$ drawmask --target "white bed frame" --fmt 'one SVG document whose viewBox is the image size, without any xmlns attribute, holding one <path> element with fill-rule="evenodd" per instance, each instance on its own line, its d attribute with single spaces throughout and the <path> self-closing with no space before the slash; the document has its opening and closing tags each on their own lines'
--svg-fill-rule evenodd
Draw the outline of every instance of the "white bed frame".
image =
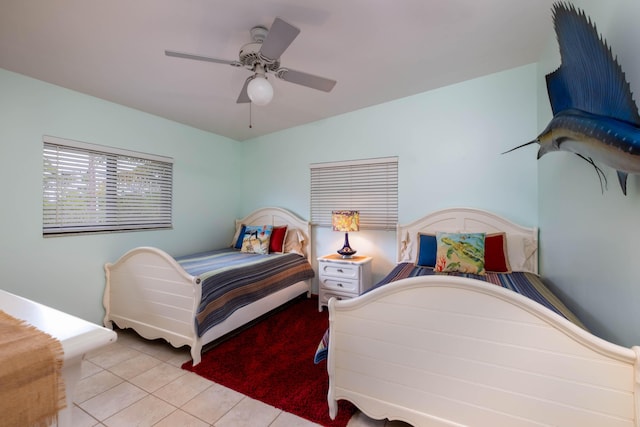
<svg viewBox="0 0 640 427">
<path fill-rule="evenodd" d="M 330 337 L 328 356 L 329 388 L 328 399 L 331 418 L 337 416 L 337 400 L 344 399 L 351 401 L 369 417 L 404 421 L 416 426 L 541 426 L 639 426 L 640 347 L 625 348 L 600 339 L 530 299 L 503 288 L 471 279 L 438 275 L 404 279 L 387 285 L 354 299 L 329 301 Z M 398 261 L 415 260 L 417 232 L 456 231 L 506 231 L 508 238 L 508 252 L 514 271 L 537 271 L 537 235 L 537 229 L 521 227 L 488 212 L 464 208 L 439 211 L 398 229 Z"/>
<path fill-rule="evenodd" d="M 200 279 L 189 274 L 168 254 L 160 249 L 152 247 L 139 247 L 129 251 L 114 263 L 105 264 L 106 285 L 103 301 L 106 313 L 103 324 L 109 328 L 113 328 L 113 321 L 121 328 L 132 328 L 141 336 L 148 339 L 163 338 L 175 347 L 190 346 L 194 366 L 201 362 L 201 347 L 257 318 L 305 292 L 310 296 L 311 292 L 311 280 L 299 282 L 239 309 L 221 323 L 208 330 L 202 337 L 198 337 L 194 321 L 201 297 L 201 286 Z M 289 229 L 297 229 L 303 237 L 303 251 L 306 256 L 310 245 L 310 224 L 289 211 L 279 208 L 270 207 L 257 210 L 244 218 L 236 220 L 236 228 L 239 224 L 254 225 L 288 225 Z"/>
</svg>

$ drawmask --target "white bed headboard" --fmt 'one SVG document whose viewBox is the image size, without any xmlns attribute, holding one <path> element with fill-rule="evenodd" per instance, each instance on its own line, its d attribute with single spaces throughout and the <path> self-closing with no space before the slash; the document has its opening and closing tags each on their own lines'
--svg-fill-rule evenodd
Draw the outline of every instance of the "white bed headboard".
<svg viewBox="0 0 640 427">
<path fill-rule="evenodd" d="M 236 229 L 240 224 L 251 225 L 269 225 L 278 226 L 287 225 L 289 229 L 297 229 L 302 235 L 304 240 L 303 245 L 303 249 L 304 255 L 308 257 L 309 249 L 311 246 L 311 226 L 309 222 L 302 219 L 293 213 L 285 209 L 276 207 L 266 207 L 257 210 L 240 219 L 235 219 Z"/>
<path fill-rule="evenodd" d="M 483 232 L 488 233 L 505 232 L 507 237 L 507 250 L 510 264 L 513 271 L 525 271 L 538 274 L 538 227 L 529 228 L 519 225 L 497 215 L 486 211 L 470 208 L 450 208 L 431 213 L 411 223 L 398 226 L 397 241 L 397 262 L 415 262 L 418 249 L 418 233 L 455 232 Z"/>
</svg>

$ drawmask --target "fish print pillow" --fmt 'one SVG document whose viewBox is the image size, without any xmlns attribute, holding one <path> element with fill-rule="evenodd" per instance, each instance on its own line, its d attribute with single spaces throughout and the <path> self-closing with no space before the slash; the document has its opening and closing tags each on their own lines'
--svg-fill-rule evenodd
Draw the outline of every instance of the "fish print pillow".
<svg viewBox="0 0 640 427">
<path fill-rule="evenodd" d="M 485 274 L 484 262 L 485 242 L 485 233 L 449 233 L 437 232 L 436 237 L 437 250 L 436 253 L 436 263 L 434 271 L 439 272 L 454 272 L 467 273 L 481 275 Z"/>
</svg>

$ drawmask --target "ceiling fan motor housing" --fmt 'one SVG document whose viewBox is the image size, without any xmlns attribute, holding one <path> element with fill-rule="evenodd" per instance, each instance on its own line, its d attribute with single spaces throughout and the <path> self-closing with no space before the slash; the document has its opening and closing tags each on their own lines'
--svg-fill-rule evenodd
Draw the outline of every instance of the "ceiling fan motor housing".
<svg viewBox="0 0 640 427">
<path fill-rule="evenodd" d="M 239 55 L 239 62 L 246 68 L 255 72 L 256 64 L 262 64 L 265 71 L 272 71 L 274 72 L 279 69 L 280 65 L 279 59 L 272 60 L 261 55 L 260 54 L 260 49 L 262 45 L 262 41 L 255 41 L 244 45 L 240 50 Z"/>
</svg>

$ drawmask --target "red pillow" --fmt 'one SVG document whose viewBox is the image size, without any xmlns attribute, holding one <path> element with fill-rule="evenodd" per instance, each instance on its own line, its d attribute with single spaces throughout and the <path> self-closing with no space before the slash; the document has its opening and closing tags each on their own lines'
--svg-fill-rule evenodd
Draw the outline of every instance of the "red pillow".
<svg viewBox="0 0 640 427">
<path fill-rule="evenodd" d="M 274 227 L 271 234 L 269 248 L 269 253 L 282 253 L 284 248 L 284 242 L 287 230 L 287 226 L 282 226 Z"/>
<path fill-rule="evenodd" d="M 505 233 L 496 233 L 494 234 L 487 234 L 485 237 L 485 269 L 487 272 L 510 273 L 511 271 L 510 265 L 508 260 L 506 236 Z"/>
</svg>

